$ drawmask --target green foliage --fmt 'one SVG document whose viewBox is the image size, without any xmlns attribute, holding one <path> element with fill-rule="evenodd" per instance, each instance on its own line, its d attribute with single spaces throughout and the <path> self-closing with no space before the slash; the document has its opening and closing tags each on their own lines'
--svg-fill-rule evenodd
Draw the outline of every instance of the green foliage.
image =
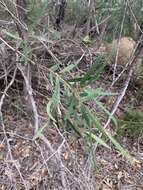
<svg viewBox="0 0 143 190">
<path fill-rule="evenodd" d="M 143 111 L 135 109 L 131 109 L 130 111 L 129 109 L 122 120 L 119 120 L 119 126 L 120 126 L 117 130 L 117 136 L 119 137 L 128 136 L 132 138 L 139 137 L 143 136 Z"/>
<path fill-rule="evenodd" d="M 28 6 L 28 17 L 30 21 L 30 25 L 29 25 L 31 29 L 31 30 L 35 30 L 35 28 L 37 25 L 37 23 L 38 25 L 41 18 L 42 18 L 47 11 L 48 5 L 48 1 L 30 0 L 32 1 L 29 1 Z"/>
<path fill-rule="evenodd" d="M 143 24 L 142 22 L 143 4 L 142 0 L 135 1 L 129 0 L 128 3 L 124 0 L 107 1 L 105 0 L 96 1 L 95 8 L 95 12 L 93 5 L 95 4 L 90 5 L 89 3 L 84 0 L 68 0 L 65 12 L 65 16 L 64 21 L 67 25 L 72 25 L 76 24 L 77 27 L 85 26 L 83 25 L 88 22 L 89 18 L 91 27 L 95 26 L 96 20 L 98 24 L 108 17 L 109 17 L 106 31 L 106 35 L 107 34 L 105 38 L 108 42 L 112 41 L 113 38 L 119 36 L 121 29 L 122 29 L 122 34 L 124 36 L 130 36 L 135 37 L 134 25 L 137 21 L 139 25 Z M 31 0 L 28 4 L 28 13 L 29 27 L 32 31 L 36 29 L 37 25 L 39 28 L 43 27 L 40 23 L 41 19 L 45 17 L 45 15 L 49 17 L 52 24 L 57 14 L 56 7 L 56 6 L 48 0 L 42 0 L 44 1 L 36 0 Z M 44 28 L 45 32 L 50 30 L 51 32 L 60 37 L 60 33 L 50 28 L 49 30 L 49 26 L 48 23 L 44 23 Z M 83 39 L 86 43 L 90 43 L 90 39 L 87 38 Z M 122 27 L 122 23 L 123 25 L 123 29 Z"/>
<path fill-rule="evenodd" d="M 86 22 L 90 19 L 91 19 L 91 24 L 92 22 L 94 27 L 96 22 L 95 19 L 96 19 L 98 23 L 102 22 L 105 18 L 109 17 L 108 23 L 107 26 L 106 40 L 110 42 L 111 41 L 113 37 L 118 37 L 121 30 L 123 36 L 130 36 L 135 37 L 134 29 L 134 25 L 137 21 L 139 25 L 143 24 L 142 22 L 143 4 L 142 0 L 135 1 L 129 0 L 128 2 L 124 0 L 113 0 L 115 1 L 100 0 L 96 1 L 95 8 L 95 12 L 94 10 L 93 12 L 94 8 L 92 5 L 93 10 L 91 10 L 91 8 L 88 3 L 83 0 L 76 0 L 74 1 L 70 0 L 67 2 L 66 21 L 67 23 L 74 24 L 75 22 L 80 26 Z M 90 14 L 92 14 L 91 18 Z"/>
<path fill-rule="evenodd" d="M 77 77 L 73 79 L 69 80 L 69 82 L 79 82 L 81 86 L 85 86 L 89 84 L 91 84 L 92 81 L 96 81 L 98 78 L 99 80 L 99 78 L 101 74 L 104 70 L 105 64 L 105 57 L 101 56 L 103 55 L 98 55 L 100 56 L 97 56 L 93 62 L 93 63 L 90 67 L 88 71 L 81 77 Z"/>
<path fill-rule="evenodd" d="M 90 9 L 88 7 L 86 2 L 82 0 L 68 0 L 67 5 L 66 13 L 65 22 L 72 24 L 76 24 L 75 23 L 79 26 L 83 24 L 84 24 L 84 23 L 88 17 Z"/>
<path fill-rule="evenodd" d="M 110 112 L 106 108 L 100 101 L 100 98 L 104 96 L 110 96 L 115 95 L 108 92 L 101 88 L 93 89 L 92 90 L 89 84 L 93 81 L 89 79 L 88 84 L 81 85 L 82 83 L 77 84 L 77 82 L 73 80 L 71 84 L 70 82 L 64 78 L 64 70 L 67 78 L 67 71 L 72 72 L 72 66 L 68 69 L 62 70 L 62 72 L 59 72 L 58 68 L 53 70 L 49 69 L 50 74 L 49 79 L 53 88 L 52 95 L 47 104 L 47 113 L 49 118 L 48 122 L 56 125 L 72 134 L 73 132 L 84 139 L 87 144 L 91 144 L 96 143 L 107 148 L 110 148 L 105 139 L 109 139 L 115 146 L 117 150 L 121 152 L 121 154 L 127 158 L 131 161 L 133 160 L 128 153 L 111 135 L 107 130 L 103 128 L 102 123 L 102 119 L 107 116 L 111 118 L 115 125 L 118 125 L 114 117 L 111 117 Z M 35 137 L 36 139 L 44 131 L 40 128 Z M 93 74 L 88 71 L 84 76 L 88 73 L 89 76 Z M 100 73 L 95 73 L 95 79 L 99 74 Z M 107 138 L 101 138 L 100 134 Z M 43 129 L 46 127 L 44 125 Z"/>
</svg>

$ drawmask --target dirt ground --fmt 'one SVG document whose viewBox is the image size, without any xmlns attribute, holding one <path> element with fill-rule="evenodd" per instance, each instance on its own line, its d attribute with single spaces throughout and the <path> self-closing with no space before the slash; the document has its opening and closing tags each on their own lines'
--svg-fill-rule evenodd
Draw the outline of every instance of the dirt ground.
<svg viewBox="0 0 143 190">
<path fill-rule="evenodd" d="M 40 137 L 33 141 L 33 125 L 30 119 L 23 117 L 20 119 L 15 117 L 14 108 L 13 106 L 13 113 L 10 109 L 5 111 L 5 118 L 6 116 L 5 126 L 1 126 L 0 131 L 0 189 L 4 190 L 17 189 L 17 190 L 24 189 L 40 189 L 42 190 L 47 189 L 51 190 L 66 189 L 80 189 L 87 190 L 85 189 L 110 190 L 143 190 L 143 139 L 137 139 L 133 141 L 127 138 L 122 138 L 122 143 L 138 161 L 138 164 L 132 166 L 127 160 L 122 157 L 118 151 L 111 145 L 112 148 L 109 150 L 100 146 L 96 150 L 92 158 L 94 162 L 91 169 L 89 158 L 89 148 L 84 141 L 84 140 L 75 135 L 71 135 L 71 131 L 68 132 L 47 123 L 43 132 L 44 136 Z M 46 123 L 47 113 L 44 111 L 40 113 L 40 122 L 44 124 Z"/>
</svg>

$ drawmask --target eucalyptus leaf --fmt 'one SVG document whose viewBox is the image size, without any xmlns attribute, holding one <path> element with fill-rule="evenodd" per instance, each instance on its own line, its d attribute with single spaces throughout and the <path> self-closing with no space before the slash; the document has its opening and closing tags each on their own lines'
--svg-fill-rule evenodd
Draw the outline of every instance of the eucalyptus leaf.
<svg viewBox="0 0 143 190">
<path fill-rule="evenodd" d="M 51 109 L 52 101 L 50 100 L 47 105 L 47 113 L 51 120 L 55 122 L 56 122 L 55 118 L 52 116 Z"/>
<path fill-rule="evenodd" d="M 80 98 L 81 102 L 83 102 L 91 100 L 95 100 L 99 97 L 104 96 L 109 96 L 118 95 L 116 93 L 106 92 L 101 88 L 98 88 L 94 90 L 89 88 L 87 89 L 85 89 L 84 92 L 80 93 L 81 100 Z"/>
<path fill-rule="evenodd" d="M 102 139 L 91 132 L 86 131 L 86 132 L 84 133 L 88 135 L 98 143 L 103 146 L 109 149 L 111 148 L 106 144 L 108 143 L 105 143 Z"/>
<path fill-rule="evenodd" d="M 69 72 L 74 68 L 77 66 L 75 64 L 71 64 L 69 65 L 60 71 L 61 75 L 63 73 Z"/>
</svg>

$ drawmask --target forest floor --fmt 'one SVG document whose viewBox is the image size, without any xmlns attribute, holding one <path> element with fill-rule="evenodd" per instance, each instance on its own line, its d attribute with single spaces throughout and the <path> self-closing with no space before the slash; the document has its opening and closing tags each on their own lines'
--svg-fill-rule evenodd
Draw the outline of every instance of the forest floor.
<svg viewBox="0 0 143 190">
<path fill-rule="evenodd" d="M 49 126 L 45 128 L 44 135 L 51 144 L 54 150 L 49 150 L 48 142 L 44 139 L 35 141 L 32 140 L 33 128 L 31 122 L 23 118 L 21 120 L 13 117 L 12 113 L 7 110 L 6 113 L 6 127 L 4 131 L 1 125 L 0 132 L 0 142 L 1 140 L 0 149 L 0 189 L 4 190 L 7 189 L 47 189 L 51 190 L 56 189 L 88 189 L 80 184 L 80 180 L 82 180 L 82 176 L 79 172 L 83 171 L 83 175 L 89 175 L 85 172 L 88 156 L 88 149 L 81 138 L 75 136 L 67 135 L 64 137 L 58 128 Z M 95 154 L 92 175 L 93 180 L 96 182 L 95 189 L 100 190 L 143 190 L 143 139 L 134 140 L 134 141 L 129 138 L 122 139 L 122 145 L 129 150 L 130 154 L 138 160 L 137 164 L 132 166 L 127 160 L 123 158 L 117 150 L 113 147 L 109 150 L 105 148 L 98 147 Z M 64 168 L 67 176 L 71 177 L 71 183 L 65 188 L 62 187 L 60 180 L 61 171 L 58 166 L 58 163 L 54 161 L 56 154 L 59 155 Z M 41 118 L 41 122 L 45 123 L 48 114 L 44 112 L 40 114 Z"/>
</svg>

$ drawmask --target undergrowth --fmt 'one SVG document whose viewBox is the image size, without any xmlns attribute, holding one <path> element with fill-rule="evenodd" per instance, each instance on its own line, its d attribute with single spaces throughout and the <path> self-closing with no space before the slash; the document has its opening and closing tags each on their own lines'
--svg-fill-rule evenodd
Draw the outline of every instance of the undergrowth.
<svg viewBox="0 0 143 190">
<path fill-rule="evenodd" d="M 120 138 L 125 137 L 129 137 L 134 139 L 135 138 L 143 137 L 143 111 L 139 109 L 131 109 L 127 111 L 124 116 L 120 121 L 119 119 L 119 128 L 117 130 L 117 136 Z"/>
<path fill-rule="evenodd" d="M 19 64 L 26 66 L 28 62 L 36 65 L 38 69 L 43 66 L 46 71 L 42 72 L 44 81 L 48 83 L 45 88 L 51 89 L 47 100 L 47 112 L 48 122 L 66 130 L 71 129 L 77 133 L 81 137 L 88 141 L 105 146 L 107 148 L 111 147 L 103 140 L 102 135 L 107 137 L 115 146 L 117 150 L 121 152 L 122 155 L 131 160 L 131 158 L 127 151 L 114 139 L 104 126 L 108 117 L 116 126 L 117 122 L 110 110 L 101 102 L 101 98 L 111 96 L 116 96 L 117 94 L 96 86 L 92 88 L 92 84 L 97 82 L 104 70 L 104 67 L 106 63 L 106 58 L 102 56 L 98 56 L 94 59 L 92 59 L 91 53 L 87 46 L 79 38 L 73 45 L 78 46 L 83 54 L 77 58 L 71 59 L 68 54 L 72 51 L 66 52 L 71 45 L 65 43 L 65 47 L 63 47 L 64 52 L 60 52 L 62 37 L 62 26 L 60 29 L 55 28 L 54 22 L 57 16 L 56 7 L 54 10 L 54 6 L 59 6 L 53 1 L 41 1 L 31 0 L 28 5 L 28 34 L 27 41 L 23 43 L 23 39 L 19 39 L 20 37 L 10 31 L 5 31 L 6 40 L 10 38 L 12 43 L 14 43 L 16 47 L 18 39 L 22 45 L 19 47 L 20 55 Z M 140 22 L 142 15 L 138 14 L 139 5 L 141 5 L 143 1 L 138 1 L 132 5 L 127 1 L 122 0 L 108 2 L 104 0 L 98 1 L 94 8 L 94 4 L 89 4 L 84 1 L 73 1 L 69 0 L 67 3 L 65 23 L 70 25 L 74 25 L 78 28 L 87 27 L 87 23 L 89 22 L 89 30 L 102 22 L 104 23 L 106 18 L 109 17 L 109 23 L 107 26 L 106 35 L 101 36 L 108 41 L 111 41 L 114 37 L 125 36 L 132 36 L 133 24 L 135 21 L 135 15 L 131 14 L 133 10 L 138 17 Z M 142 125 L 142 113 L 138 112 L 129 112 L 121 123 L 122 127 L 116 132 L 121 135 L 128 131 L 129 136 L 142 134 L 141 123 Z M 85 71 L 80 70 L 78 66 L 79 62 L 83 63 L 83 57 L 85 58 L 84 52 L 88 52 L 90 58 L 91 57 L 90 63 L 87 61 L 89 69 Z M 44 128 L 41 127 L 36 133 L 34 137 L 34 140 L 40 137 Z M 37 48 L 42 49 L 40 56 L 31 52 Z M 56 52 L 56 43 L 59 43 L 58 49 Z M 79 32 L 81 36 L 85 34 Z M 73 49 L 73 53 L 78 53 Z M 63 59 L 60 57 L 66 55 Z M 45 64 L 42 65 L 45 59 Z M 70 61 L 65 61 L 70 59 Z"/>
</svg>

